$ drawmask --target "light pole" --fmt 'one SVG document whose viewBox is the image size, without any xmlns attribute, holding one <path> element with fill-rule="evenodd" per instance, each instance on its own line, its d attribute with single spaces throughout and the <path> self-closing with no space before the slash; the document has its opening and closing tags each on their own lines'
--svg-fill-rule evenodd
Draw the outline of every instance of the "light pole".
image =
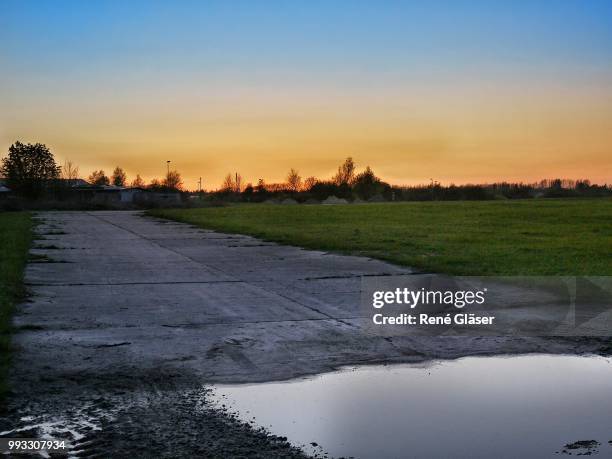
<svg viewBox="0 0 612 459">
<path fill-rule="evenodd" d="M 169 175 L 169 165 L 171 161 L 169 160 L 167 160 L 167 178 Z"/>
</svg>

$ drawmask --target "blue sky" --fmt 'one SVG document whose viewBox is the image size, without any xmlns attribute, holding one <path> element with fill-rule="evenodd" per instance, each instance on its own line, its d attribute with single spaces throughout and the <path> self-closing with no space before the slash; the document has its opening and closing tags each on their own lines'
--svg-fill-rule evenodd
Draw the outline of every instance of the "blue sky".
<svg viewBox="0 0 612 459">
<path fill-rule="evenodd" d="M 203 2 L 20 1 L 4 0 L 1 19 L 3 54 L 19 67 L 29 69 L 37 61 L 53 72 L 72 64 L 110 71 L 105 65 L 120 62 L 157 68 L 170 64 L 191 70 L 213 70 L 242 73 L 246 66 L 266 71 L 349 72 L 357 70 L 375 72 L 386 66 L 404 71 L 453 71 L 453 66 L 487 68 L 499 66 L 510 71 L 520 70 L 514 66 L 547 67 L 580 66 L 609 66 L 612 47 L 612 3 L 603 1 L 484 1 L 374 2 L 354 1 L 264 2 L 245 1 Z"/>
</svg>

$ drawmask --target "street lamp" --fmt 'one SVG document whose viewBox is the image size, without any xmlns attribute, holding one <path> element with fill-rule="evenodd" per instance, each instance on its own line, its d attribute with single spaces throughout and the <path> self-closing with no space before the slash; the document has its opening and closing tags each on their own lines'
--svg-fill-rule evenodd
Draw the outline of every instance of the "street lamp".
<svg viewBox="0 0 612 459">
<path fill-rule="evenodd" d="M 167 160 L 167 177 L 169 174 L 169 165 L 171 161 L 169 160 Z"/>
</svg>

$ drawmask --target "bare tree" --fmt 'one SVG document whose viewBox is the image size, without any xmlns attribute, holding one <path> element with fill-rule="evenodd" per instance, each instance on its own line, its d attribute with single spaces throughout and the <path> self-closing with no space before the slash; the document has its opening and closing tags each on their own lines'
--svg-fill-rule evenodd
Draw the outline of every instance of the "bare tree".
<svg viewBox="0 0 612 459">
<path fill-rule="evenodd" d="M 148 188 L 153 189 L 158 189 L 162 187 L 162 184 L 159 179 L 155 178 L 151 180 L 148 186 Z"/>
<path fill-rule="evenodd" d="M 349 185 L 353 183 L 355 172 L 355 165 L 352 158 L 348 157 L 342 165 L 338 169 L 337 173 L 332 180 L 338 185 L 348 184 Z"/>
<path fill-rule="evenodd" d="M 235 187 L 235 184 L 233 176 L 230 172 L 225 177 L 221 186 L 221 190 L 225 192 L 230 192 L 234 191 Z"/>
<path fill-rule="evenodd" d="M 139 174 L 137 174 L 133 181 L 131 183 L 131 187 L 140 188 L 144 188 L 145 184 L 143 180 Z"/>
<path fill-rule="evenodd" d="M 228 173 L 225 177 L 221 186 L 221 191 L 227 192 L 231 192 L 240 193 L 242 190 L 241 182 L 243 177 L 238 173 L 232 174 Z"/>
<path fill-rule="evenodd" d="M 73 164 L 71 160 L 65 160 L 64 165 L 61 170 L 61 178 L 68 182 L 71 186 L 79 177 L 79 168 Z"/>
<path fill-rule="evenodd" d="M 96 170 L 98 171 L 93 171 L 89 177 L 88 176 L 88 181 L 90 184 L 97 185 L 109 185 L 110 181 L 103 170 Z"/>
<path fill-rule="evenodd" d="M 289 171 L 286 181 L 287 179 L 287 188 L 289 191 L 296 192 L 300 191 L 302 182 L 301 177 L 298 172 L 294 169 L 293 168 Z"/>
<path fill-rule="evenodd" d="M 111 183 L 115 186 L 124 187 L 126 183 L 127 179 L 126 173 L 125 173 L 123 169 L 118 166 L 114 169 L 112 176 L 111 177 Z"/>
<path fill-rule="evenodd" d="M 318 181 L 315 176 L 310 176 L 304 180 L 303 187 L 303 188 L 305 191 L 309 191 Z"/>
</svg>

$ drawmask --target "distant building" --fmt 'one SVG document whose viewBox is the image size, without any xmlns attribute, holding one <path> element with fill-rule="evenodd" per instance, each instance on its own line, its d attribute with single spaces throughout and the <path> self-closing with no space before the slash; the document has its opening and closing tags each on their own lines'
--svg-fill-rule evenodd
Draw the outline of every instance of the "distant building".
<svg viewBox="0 0 612 459">
<path fill-rule="evenodd" d="M 0 184 L 0 199 L 5 199 L 9 197 L 12 194 L 12 190 L 9 188 L 2 184 Z"/>
<path fill-rule="evenodd" d="M 146 192 L 138 194 L 134 196 L 134 202 L 139 204 L 146 205 L 150 204 L 161 205 L 176 205 L 181 203 L 181 195 L 179 191 L 157 191 L 143 190 Z"/>
<path fill-rule="evenodd" d="M 179 191 L 152 191 L 144 188 L 134 187 L 121 187 L 110 185 L 92 185 L 88 184 L 71 187 L 70 192 L 77 197 L 80 202 L 87 202 L 95 204 L 108 205 L 127 205 L 132 204 L 147 205 L 151 204 L 160 205 L 172 205 L 181 203 L 181 197 Z"/>
<path fill-rule="evenodd" d="M 6 185 L 6 179 L 4 178 L 0 178 L 0 198 L 5 198 L 12 194 L 12 190 Z"/>
<path fill-rule="evenodd" d="M 60 179 L 63 181 L 67 183 L 69 187 L 73 188 L 76 187 L 83 187 L 90 186 L 89 182 L 83 179 L 78 178 L 76 179 Z"/>
<path fill-rule="evenodd" d="M 131 187 L 129 188 L 124 188 L 119 191 L 120 197 L 120 202 L 125 203 L 135 203 L 137 196 L 148 192 L 146 189 L 137 187 Z"/>
<path fill-rule="evenodd" d="M 54 199 L 80 202 L 81 203 L 115 207 L 128 207 L 132 205 L 145 206 L 171 206 L 180 204 L 182 200 L 180 192 L 175 190 L 153 190 L 137 187 L 122 187 L 111 185 L 93 185 L 82 179 L 59 179 L 53 182 L 54 188 Z M 5 179 L 0 178 L 0 200 L 4 200 L 15 195 L 7 185 Z"/>
</svg>

